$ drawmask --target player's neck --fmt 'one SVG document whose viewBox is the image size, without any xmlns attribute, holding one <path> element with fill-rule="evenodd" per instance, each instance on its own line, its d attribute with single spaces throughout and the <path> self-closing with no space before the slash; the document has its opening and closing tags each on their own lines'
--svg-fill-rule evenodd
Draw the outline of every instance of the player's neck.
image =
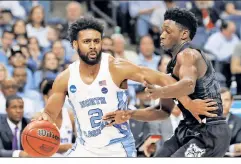
<svg viewBox="0 0 241 164">
<path fill-rule="evenodd" d="M 100 65 L 100 63 L 93 65 L 86 64 L 84 61 L 80 60 L 80 67 L 79 65 L 80 69 L 80 72 L 86 74 L 90 75 L 88 74 L 94 74 L 99 71 Z"/>
<path fill-rule="evenodd" d="M 173 56 L 175 56 L 180 50 L 183 46 L 185 44 L 190 41 L 185 40 L 187 41 L 182 41 L 182 42 L 175 45 L 171 50 L 172 57 Z"/>
</svg>

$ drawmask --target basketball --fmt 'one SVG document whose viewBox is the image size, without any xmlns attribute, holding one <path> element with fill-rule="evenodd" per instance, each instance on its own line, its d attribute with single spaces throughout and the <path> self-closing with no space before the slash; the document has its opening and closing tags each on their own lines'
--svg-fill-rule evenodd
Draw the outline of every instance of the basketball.
<svg viewBox="0 0 241 164">
<path fill-rule="evenodd" d="M 58 130 L 51 122 L 43 120 L 39 121 L 34 121 L 28 124 L 24 130 L 23 129 L 21 140 L 24 151 L 27 152 L 30 156 L 35 157 L 49 157 L 56 153 L 58 151 L 60 143 L 60 134 Z"/>
</svg>

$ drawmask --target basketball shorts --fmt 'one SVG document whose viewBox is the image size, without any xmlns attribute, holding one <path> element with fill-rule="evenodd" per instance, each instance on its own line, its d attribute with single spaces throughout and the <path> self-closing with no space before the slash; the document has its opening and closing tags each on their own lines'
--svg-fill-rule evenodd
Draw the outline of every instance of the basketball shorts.
<svg viewBox="0 0 241 164">
<path fill-rule="evenodd" d="M 121 142 L 112 144 L 108 146 L 101 148 L 96 148 L 85 146 L 79 143 L 77 139 L 76 142 L 74 146 L 65 154 L 65 157 L 136 157 L 136 152 L 135 143 L 125 142 Z"/>
<path fill-rule="evenodd" d="M 213 120 L 209 122 L 200 124 L 193 124 L 186 121 L 182 120 L 179 125 L 175 131 L 174 135 L 162 145 L 161 149 L 156 154 L 157 157 L 223 157 L 228 150 L 231 138 L 231 132 L 224 118 L 220 120 Z"/>
</svg>

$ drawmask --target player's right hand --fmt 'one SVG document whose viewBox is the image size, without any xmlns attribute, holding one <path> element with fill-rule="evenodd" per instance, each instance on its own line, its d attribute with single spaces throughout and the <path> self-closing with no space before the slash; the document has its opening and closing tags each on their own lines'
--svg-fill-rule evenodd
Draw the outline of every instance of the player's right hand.
<svg viewBox="0 0 241 164">
<path fill-rule="evenodd" d="M 121 124 L 127 121 L 131 118 L 131 114 L 132 114 L 130 110 L 116 110 L 118 111 L 110 112 L 108 113 L 103 116 L 102 119 L 105 121 L 112 121 L 111 123 L 106 126 L 111 126 L 115 124 Z"/>
<path fill-rule="evenodd" d="M 50 116 L 50 115 L 45 112 L 42 112 L 37 114 L 32 118 L 31 122 L 32 121 L 36 121 L 36 120 L 40 121 L 43 120 L 48 121 L 52 123 L 54 124 L 52 125 L 55 125 L 57 129 L 59 129 L 53 120 Z"/>
</svg>

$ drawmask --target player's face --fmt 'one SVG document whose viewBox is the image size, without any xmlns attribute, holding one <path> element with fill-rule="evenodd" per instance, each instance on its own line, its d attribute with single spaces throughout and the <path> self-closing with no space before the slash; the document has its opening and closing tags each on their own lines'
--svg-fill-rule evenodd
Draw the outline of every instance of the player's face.
<svg viewBox="0 0 241 164">
<path fill-rule="evenodd" d="M 23 100 L 19 99 L 14 99 L 16 100 L 11 100 L 9 106 L 6 110 L 9 118 L 10 120 L 17 123 L 22 119 L 24 110 L 23 107 L 24 109 L 24 104 Z"/>
<path fill-rule="evenodd" d="M 165 20 L 162 27 L 160 38 L 160 44 L 164 50 L 168 50 L 173 49 L 174 46 L 180 44 L 181 40 L 183 40 L 187 39 L 187 30 L 181 30 L 179 26 L 177 25 L 175 21 L 169 20 Z"/>
<path fill-rule="evenodd" d="M 225 92 L 221 94 L 221 97 L 223 105 L 223 114 L 226 115 L 228 114 L 231 107 L 232 103 L 231 93 L 229 92 Z"/>
<path fill-rule="evenodd" d="M 86 30 L 83 30 L 78 33 L 78 40 L 73 42 L 73 45 L 74 47 L 77 51 L 80 57 L 86 64 L 91 65 L 93 65 L 98 64 L 101 58 L 101 48 L 102 43 L 101 39 L 101 33 L 95 30 L 89 29 Z"/>
</svg>

